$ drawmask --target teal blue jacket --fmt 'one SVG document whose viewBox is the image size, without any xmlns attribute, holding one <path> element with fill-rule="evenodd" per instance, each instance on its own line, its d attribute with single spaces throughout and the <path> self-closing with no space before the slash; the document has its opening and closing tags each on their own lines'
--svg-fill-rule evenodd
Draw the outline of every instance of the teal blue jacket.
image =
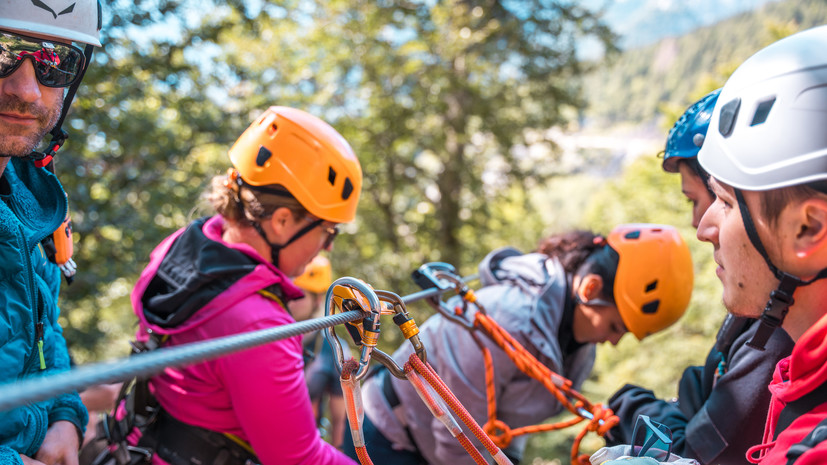
<svg viewBox="0 0 827 465">
<path fill-rule="evenodd" d="M 0 383 L 8 383 L 24 378 L 41 376 L 69 369 L 69 356 L 58 320 L 57 296 L 60 284 L 60 270 L 47 259 L 39 242 L 57 229 L 66 215 L 67 203 L 65 194 L 56 177 L 44 169 L 34 167 L 33 162 L 12 157 L 0 179 L 0 278 Z M 20 453 L 33 457 L 40 447 L 50 424 L 62 420 L 71 421 L 82 434 L 89 416 L 77 393 L 73 392 L 48 400 L 0 412 L 0 465 L 21 464 Z"/>
</svg>

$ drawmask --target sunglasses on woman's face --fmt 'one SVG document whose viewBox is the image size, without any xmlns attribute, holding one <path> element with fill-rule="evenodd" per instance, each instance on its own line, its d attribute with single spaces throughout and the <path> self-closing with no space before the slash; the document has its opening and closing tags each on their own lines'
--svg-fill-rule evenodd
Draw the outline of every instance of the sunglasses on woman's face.
<svg viewBox="0 0 827 465">
<path fill-rule="evenodd" d="M 73 45 L 51 42 L 43 40 L 0 31 L 0 78 L 6 78 L 16 71 L 26 59 L 30 59 L 34 67 L 37 81 L 45 87 L 60 88 L 69 86 L 76 82 L 79 77 L 85 62 L 85 57 L 81 49 Z"/>
<path fill-rule="evenodd" d="M 332 244 L 335 239 L 339 233 L 338 225 L 335 225 L 331 227 L 323 227 L 323 230 L 328 234 L 323 245 L 322 249 L 327 250 Z"/>
</svg>

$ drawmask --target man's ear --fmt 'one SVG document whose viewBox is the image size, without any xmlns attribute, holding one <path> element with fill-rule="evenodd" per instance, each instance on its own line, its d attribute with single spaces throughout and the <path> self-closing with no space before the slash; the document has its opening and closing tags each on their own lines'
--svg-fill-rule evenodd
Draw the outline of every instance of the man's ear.
<svg viewBox="0 0 827 465">
<path fill-rule="evenodd" d="M 598 274 L 588 274 L 582 278 L 577 292 L 579 297 L 582 302 L 586 302 L 600 297 L 603 285 L 603 280 Z"/>
<path fill-rule="evenodd" d="M 821 255 L 827 258 L 827 200 L 819 197 L 811 197 L 797 205 L 792 218 L 795 223 L 794 249 L 796 257 L 804 259 L 814 255 Z"/>
</svg>

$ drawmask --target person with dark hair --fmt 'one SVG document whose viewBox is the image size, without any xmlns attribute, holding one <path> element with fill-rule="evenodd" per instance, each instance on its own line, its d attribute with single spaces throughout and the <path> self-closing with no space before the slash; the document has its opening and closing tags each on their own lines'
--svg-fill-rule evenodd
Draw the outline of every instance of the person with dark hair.
<svg viewBox="0 0 827 465">
<path fill-rule="evenodd" d="M 698 160 L 707 174 L 715 199 L 701 219 L 696 236 L 713 245 L 717 276 L 722 284 L 722 300 L 729 314 L 758 319 L 760 324 L 746 345 L 763 351 L 779 331 L 783 331 L 795 342 L 791 354 L 778 362 L 769 385 L 770 401 L 761 442 L 748 450 L 745 460 L 763 465 L 821 465 L 827 463 L 827 303 L 827 183 L 827 56 L 827 26 L 820 26 L 791 35 L 764 48 L 743 62 L 727 80 L 718 98 Z M 599 462 L 629 454 L 626 445 L 598 451 Z M 753 389 L 742 392 L 732 392 L 732 402 L 752 401 Z M 754 406 L 764 410 L 767 404 Z M 614 465 L 630 463 L 618 460 Z"/>
<path fill-rule="evenodd" d="M 638 417 L 642 414 L 671 428 L 673 442 L 672 451 L 684 457 L 695 459 L 702 464 L 742 464 L 747 449 L 760 441 L 770 395 L 766 388 L 778 360 L 789 355 L 794 343 L 784 332 L 775 332 L 762 352 L 746 346 L 759 327 L 759 320 L 729 314 L 725 318 L 703 366 L 688 366 L 679 382 L 677 399 L 658 399 L 651 390 L 627 383 L 611 397 L 608 403 L 621 422 L 606 435 L 607 445 L 630 444 Z M 680 175 L 682 192 L 692 203 L 692 223 L 695 228 L 715 198 L 708 184 L 708 175 L 698 162 L 697 156 L 703 144 L 720 89 L 710 93 L 688 108 L 669 132 L 663 159 L 663 170 Z"/>
<path fill-rule="evenodd" d="M 576 231 L 544 239 L 535 253 L 524 254 L 510 247 L 493 251 L 479 265 L 481 288 L 475 294 L 489 316 L 504 328 L 538 360 L 553 371 L 573 381 L 573 388 L 579 388 L 590 372 L 594 361 L 596 343 L 609 342 L 616 344 L 626 332 L 631 332 L 639 339 L 666 328 L 680 318 L 688 305 L 693 281 L 693 269 L 689 249 L 674 227 L 659 225 L 634 224 L 618 226 L 606 237 L 584 231 Z M 368 452 L 376 463 L 458 465 L 474 463 L 473 459 L 424 405 L 410 384 L 394 377 L 384 368 L 366 380 L 362 388 L 365 413 L 364 433 Z M 470 333 L 438 313 L 421 325 L 420 337 L 428 350 L 428 361 L 477 422 L 484 424 L 488 418 L 483 355 Z M 487 338 L 480 338 L 491 351 L 494 367 L 498 417 L 512 428 L 538 423 L 562 411 L 563 407 L 541 383 L 520 370 L 503 351 Z M 525 436 L 518 436 L 504 452 L 517 463 L 525 447 Z M 402 366 L 414 349 L 404 343 L 392 356 Z M 344 451 L 354 454 L 352 439 L 346 430 Z M 468 312 L 473 314 L 477 306 L 469 304 Z"/>
</svg>

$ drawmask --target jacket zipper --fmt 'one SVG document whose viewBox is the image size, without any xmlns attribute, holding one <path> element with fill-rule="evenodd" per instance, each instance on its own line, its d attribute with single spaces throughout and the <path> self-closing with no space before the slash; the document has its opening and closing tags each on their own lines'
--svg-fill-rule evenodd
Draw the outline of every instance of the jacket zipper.
<svg viewBox="0 0 827 465">
<path fill-rule="evenodd" d="M 23 254 L 26 271 L 26 278 L 30 289 L 29 298 L 33 309 L 34 329 L 34 339 L 32 347 L 37 347 L 38 366 L 41 371 L 46 369 L 45 359 L 43 349 L 44 342 L 43 303 L 38 291 L 36 285 L 33 275 L 33 268 L 29 249 L 26 243 L 23 227 L 19 225 L 21 248 Z M 26 366 L 31 366 L 36 353 L 33 351 L 30 356 Z"/>
</svg>

